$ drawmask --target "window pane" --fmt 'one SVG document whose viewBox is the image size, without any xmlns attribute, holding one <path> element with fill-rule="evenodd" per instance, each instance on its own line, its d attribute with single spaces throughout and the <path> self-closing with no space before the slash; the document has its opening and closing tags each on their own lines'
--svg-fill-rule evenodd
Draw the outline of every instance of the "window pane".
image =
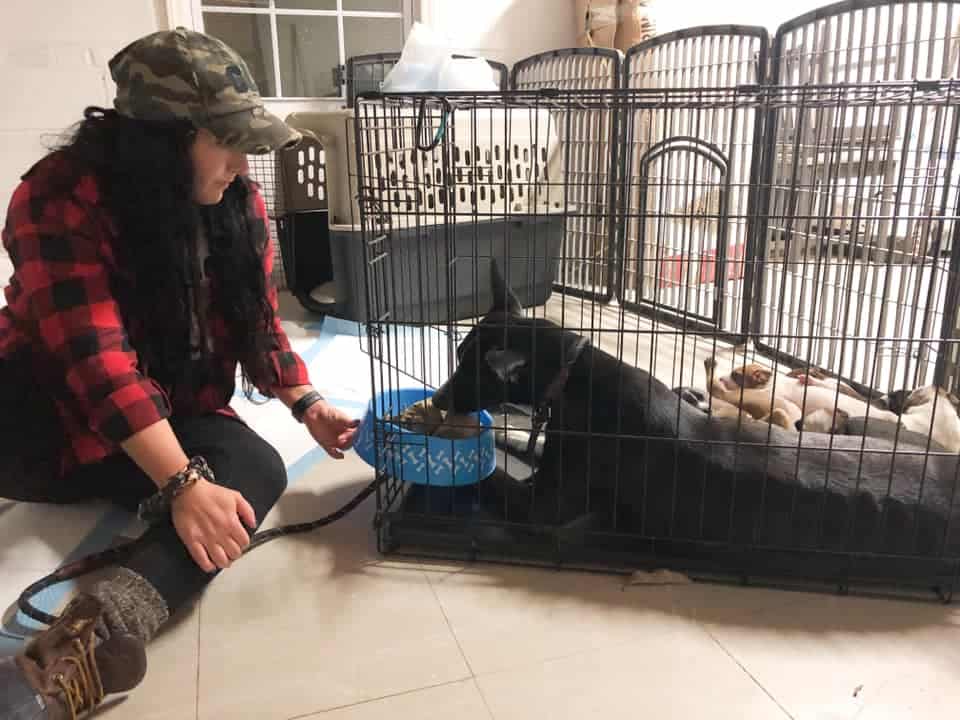
<svg viewBox="0 0 960 720">
<path fill-rule="evenodd" d="M 297 9 L 320 10 L 337 10 L 337 0 L 276 0 L 276 7 L 282 9 Z"/>
<path fill-rule="evenodd" d="M 262 96 L 276 96 L 273 67 L 273 54 L 269 16 L 258 14 L 233 14 L 204 12 L 204 32 L 221 40 L 240 54 L 247 64 Z"/>
<path fill-rule="evenodd" d="M 289 16 L 279 15 L 277 20 L 282 88 L 284 97 L 327 97 L 340 95 L 340 88 L 334 85 L 333 70 L 339 63 L 339 49 L 337 20 L 335 16 Z"/>
<path fill-rule="evenodd" d="M 202 5 L 205 6 L 242 7 L 254 7 L 265 8 L 269 7 L 269 0 L 202 0 Z"/>
<path fill-rule="evenodd" d="M 401 12 L 401 0 L 343 0 L 343 9 L 346 11 L 376 11 Z"/>
<path fill-rule="evenodd" d="M 348 58 L 359 55 L 383 52 L 400 52 L 403 48 L 403 27 L 401 18 L 382 18 L 344 17 L 345 53 Z"/>
</svg>

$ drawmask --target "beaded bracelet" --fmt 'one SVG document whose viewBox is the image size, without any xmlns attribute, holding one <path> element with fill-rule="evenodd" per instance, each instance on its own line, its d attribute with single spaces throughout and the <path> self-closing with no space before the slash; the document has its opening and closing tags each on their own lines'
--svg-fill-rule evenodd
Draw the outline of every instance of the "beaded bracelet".
<svg viewBox="0 0 960 720">
<path fill-rule="evenodd" d="M 169 511 L 172 501 L 202 478 L 210 482 L 215 482 L 214 473 L 204 458 L 199 455 L 191 458 L 186 468 L 174 475 L 158 492 L 141 502 L 138 508 L 138 516 L 142 521 L 153 522 L 164 516 Z"/>
</svg>

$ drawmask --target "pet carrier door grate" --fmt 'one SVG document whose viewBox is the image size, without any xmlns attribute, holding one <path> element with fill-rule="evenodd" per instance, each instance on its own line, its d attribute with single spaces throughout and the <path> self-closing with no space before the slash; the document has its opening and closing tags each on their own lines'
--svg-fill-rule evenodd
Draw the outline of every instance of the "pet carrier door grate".
<svg viewBox="0 0 960 720">
<path fill-rule="evenodd" d="M 325 151 L 321 143 L 311 137 L 305 137 L 297 147 L 266 154 L 247 156 L 251 179 L 258 183 L 265 201 L 274 247 L 274 283 L 279 289 L 288 290 L 298 295 L 309 293 L 313 286 L 312 278 L 318 271 L 318 266 L 329 265 L 325 257 L 329 249 L 320 247 L 316 237 L 302 233 L 300 239 L 296 240 L 297 220 L 305 215 L 326 210 L 328 205 Z"/>
</svg>

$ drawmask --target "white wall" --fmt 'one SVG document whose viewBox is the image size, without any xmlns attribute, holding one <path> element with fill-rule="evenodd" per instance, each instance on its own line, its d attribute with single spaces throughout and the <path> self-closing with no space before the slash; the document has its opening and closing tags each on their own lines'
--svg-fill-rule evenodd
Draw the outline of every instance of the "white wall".
<svg viewBox="0 0 960 720">
<path fill-rule="evenodd" d="M 422 21 L 437 29 L 449 38 L 457 50 L 466 54 L 475 54 L 511 65 L 518 60 L 533 54 L 552 49 L 570 47 L 575 44 L 575 2 L 570 0 L 420 0 Z"/>
<path fill-rule="evenodd" d="M 82 109 L 89 104 L 111 105 L 114 88 L 105 64 L 126 42 L 158 29 L 179 24 L 191 26 L 195 9 L 192 0 L 31 0 L 27 2 L 0 0 L 0 86 L 5 88 L 4 112 L 0 116 L 0 225 L 4 219 L 9 198 L 21 174 L 45 152 L 45 146 L 81 117 Z M 419 0 L 421 19 L 447 35 L 459 51 L 477 54 L 509 64 L 533 53 L 575 44 L 575 0 Z M 782 21 L 821 4 L 823 0 L 734 0 L 725 4 L 712 0 L 651 0 L 650 7 L 661 33 L 692 25 L 718 22 L 763 24 L 772 30 Z M 320 108 L 321 104 L 283 101 L 271 103 L 271 109 L 283 116 L 292 111 Z"/>
<path fill-rule="evenodd" d="M 165 4 L 160 0 L 32 0 L 28 2 L 5 1 L 0 4 L 0 84 L 5 94 L 4 111 L 0 115 L 0 224 L 4 221 L 10 196 L 23 172 L 46 152 L 45 148 L 62 132 L 82 117 L 83 108 L 94 103 L 109 107 L 113 96 L 113 84 L 106 66 L 109 58 L 131 40 L 154 31 L 166 20 Z"/>
</svg>

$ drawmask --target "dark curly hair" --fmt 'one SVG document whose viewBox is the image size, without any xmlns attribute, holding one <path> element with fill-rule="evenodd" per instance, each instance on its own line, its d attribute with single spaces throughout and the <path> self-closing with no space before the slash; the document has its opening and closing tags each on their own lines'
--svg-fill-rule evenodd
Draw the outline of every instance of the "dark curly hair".
<svg viewBox="0 0 960 720">
<path fill-rule="evenodd" d="M 275 380 L 267 354 L 276 347 L 273 310 L 268 299 L 262 258 L 268 243 L 263 223 L 250 223 L 246 210 L 252 181 L 238 175 L 217 206 L 199 206 L 192 200 L 193 172 L 189 151 L 197 130 L 188 122 L 158 124 L 129 119 L 112 110 L 90 107 L 59 149 L 96 176 L 106 211 L 117 226 L 120 240 L 117 245 L 118 263 L 127 270 L 126 277 L 117 278 L 114 290 L 127 321 L 131 341 L 152 378 L 170 389 L 189 382 L 191 372 L 219 372 L 216 359 L 208 358 L 199 366 L 191 360 L 190 331 L 192 320 L 191 293 L 189 293 L 199 228 L 205 229 L 210 255 L 205 267 L 212 276 L 212 302 L 227 325 L 231 353 L 241 366 L 244 393 L 251 398 L 254 386 L 267 387 Z"/>
</svg>

